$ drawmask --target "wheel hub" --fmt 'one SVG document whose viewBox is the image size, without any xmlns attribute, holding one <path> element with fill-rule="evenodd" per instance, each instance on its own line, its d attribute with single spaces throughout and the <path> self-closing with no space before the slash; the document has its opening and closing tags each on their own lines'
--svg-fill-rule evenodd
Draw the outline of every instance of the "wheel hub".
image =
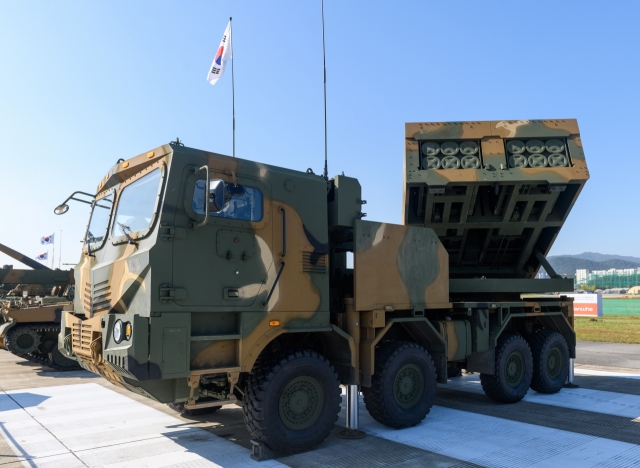
<svg viewBox="0 0 640 468">
<path fill-rule="evenodd" d="M 524 377 L 524 358 L 521 353 L 516 351 L 511 353 L 508 357 L 506 361 L 505 368 L 505 377 L 508 385 L 512 387 L 516 387 L 520 384 Z"/>
<path fill-rule="evenodd" d="M 308 376 L 302 376 L 294 379 L 287 384 L 280 397 L 279 408 L 280 417 L 287 428 L 295 430 L 301 430 L 312 426 L 318 419 L 321 413 L 324 401 L 324 393 L 320 384 L 315 378 Z"/>
<path fill-rule="evenodd" d="M 27 354 L 37 350 L 40 344 L 40 337 L 37 332 L 28 328 L 21 328 L 14 331 L 10 334 L 9 339 L 11 346 L 18 352 Z"/>
<path fill-rule="evenodd" d="M 393 389 L 394 399 L 399 406 L 406 409 L 414 407 L 421 400 L 424 390 L 424 377 L 420 368 L 413 364 L 407 364 L 400 369 L 395 377 Z"/>
<path fill-rule="evenodd" d="M 547 361 L 547 373 L 549 378 L 553 379 L 557 378 L 560 374 L 562 370 L 562 356 L 559 348 L 555 347 L 550 350 Z"/>
</svg>

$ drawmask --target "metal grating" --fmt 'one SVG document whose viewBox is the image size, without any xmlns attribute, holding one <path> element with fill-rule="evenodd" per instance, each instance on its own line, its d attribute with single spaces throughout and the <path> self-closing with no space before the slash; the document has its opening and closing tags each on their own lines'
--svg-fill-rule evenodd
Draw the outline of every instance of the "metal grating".
<svg viewBox="0 0 640 468">
<path fill-rule="evenodd" d="M 92 302 L 91 309 L 94 314 L 98 312 L 109 311 L 111 308 L 111 296 L 110 285 L 106 281 L 95 286 L 92 296 Z"/>
<path fill-rule="evenodd" d="M 82 299 L 83 303 L 83 307 L 86 314 L 89 315 L 91 310 L 91 287 L 90 283 L 85 283 L 85 286 L 83 295 Z"/>
<path fill-rule="evenodd" d="M 74 352 L 79 352 L 83 354 L 90 354 L 90 348 L 92 340 L 92 329 L 91 325 L 82 322 L 72 323 L 72 347 Z"/>
<path fill-rule="evenodd" d="M 326 274 L 327 268 L 327 255 L 306 251 L 302 251 L 302 272 L 308 274 Z"/>
</svg>

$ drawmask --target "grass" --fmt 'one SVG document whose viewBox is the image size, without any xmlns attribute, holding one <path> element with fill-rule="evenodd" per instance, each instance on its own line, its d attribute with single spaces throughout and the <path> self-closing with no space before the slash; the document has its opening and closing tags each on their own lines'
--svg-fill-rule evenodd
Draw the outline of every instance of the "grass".
<svg viewBox="0 0 640 468">
<path fill-rule="evenodd" d="M 627 343 L 631 343 L 640 344 L 640 316 L 624 315 L 606 315 L 602 317 L 575 317 L 574 325 L 578 340 L 602 342 Z"/>
</svg>

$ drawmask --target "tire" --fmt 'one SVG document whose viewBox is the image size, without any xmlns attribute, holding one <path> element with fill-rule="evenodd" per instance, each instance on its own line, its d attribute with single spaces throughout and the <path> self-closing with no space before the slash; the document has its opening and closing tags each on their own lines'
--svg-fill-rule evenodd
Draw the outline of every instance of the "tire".
<svg viewBox="0 0 640 468">
<path fill-rule="evenodd" d="M 454 378 L 459 377 L 462 375 L 461 370 L 458 366 L 447 367 L 447 377 L 450 378 Z"/>
<path fill-rule="evenodd" d="M 245 424 L 253 439 L 264 443 L 267 447 L 276 452 L 286 454 L 296 453 L 311 449 L 321 443 L 329 434 L 337 420 L 341 402 L 341 396 L 338 377 L 332 365 L 323 357 L 315 352 L 307 350 L 295 350 L 265 358 L 255 366 L 247 381 L 243 408 Z"/>
<path fill-rule="evenodd" d="M 567 379 L 569 368 L 569 349 L 566 341 L 560 333 L 549 330 L 540 330 L 534 334 L 530 342 L 533 359 L 533 375 L 531 384 L 531 388 L 537 392 L 551 394 L 560 391 Z"/>
<path fill-rule="evenodd" d="M 499 338 L 495 356 L 495 375 L 480 374 L 481 385 L 486 395 L 497 402 L 508 403 L 514 403 L 520 401 L 526 394 L 531 383 L 533 370 L 533 360 L 529 345 L 521 335 L 514 333 L 505 333 Z"/>
<path fill-rule="evenodd" d="M 436 370 L 432 359 L 427 351 L 416 343 L 399 341 L 389 343 L 377 349 L 376 354 L 375 369 L 370 388 L 363 388 L 364 402 L 369 413 L 375 420 L 387 426 L 398 429 L 414 426 L 422 421 L 429 412 L 434 400 L 436 388 Z"/>
<path fill-rule="evenodd" d="M 184 401 L 179 403 L 168 403 L 167 405 L 172 409 L 184 417 L 190 417 L 199 416 L 203 415 L 210 414 L 216 411 L 220 408 L 219 406 L 213 407 L 194 409 L 186 409 Z"/>
</svg>

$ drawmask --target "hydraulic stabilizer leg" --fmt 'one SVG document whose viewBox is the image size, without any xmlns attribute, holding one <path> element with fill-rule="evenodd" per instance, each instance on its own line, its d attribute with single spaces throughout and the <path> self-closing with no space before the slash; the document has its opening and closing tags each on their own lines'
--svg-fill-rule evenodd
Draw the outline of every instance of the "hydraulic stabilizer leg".
<svg viewBox="0 0 640 468">
<path fill-rule="evenodd" d="M 346 412 L 345 416 L 346 424 L 346 429 L 338 433 L 338 437 L 345 439 L 359 439 L 364 437 L 365 433 L 357 429 L 359 421 L 358 417 L 359 405 L 359 389 L 357 385 L 346 385 Z"/>
<path fill-rule="evenodd" d="M 574 360 L 575 359 L 571 358 L 569 364 L 569 371 L 567 379 L 567 383 L 565 383 L 564 388 L 578 388 L 579 386 L 574 383 Z"/>
</svg>

